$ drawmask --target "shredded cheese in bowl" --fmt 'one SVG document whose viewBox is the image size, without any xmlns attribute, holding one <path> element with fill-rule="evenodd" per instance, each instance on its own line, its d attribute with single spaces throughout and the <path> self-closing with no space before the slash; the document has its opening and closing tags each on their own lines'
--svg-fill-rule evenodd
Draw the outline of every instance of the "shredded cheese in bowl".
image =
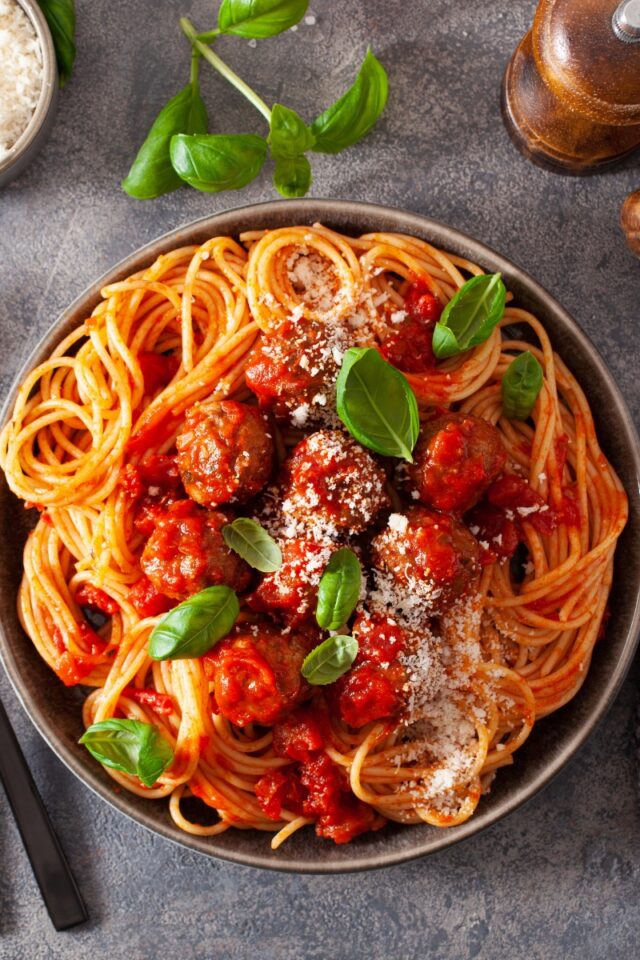
<svg viewBox="0 0 640 960">
<path fill-rule="evenodd" d="M 7 157 L 28 125 L 35 110 L 43 83 L 43 59 L 41 47 L 31 21 L 20 5 L 14 0 L 0 0 L 0 162 Z"/>
</svg>

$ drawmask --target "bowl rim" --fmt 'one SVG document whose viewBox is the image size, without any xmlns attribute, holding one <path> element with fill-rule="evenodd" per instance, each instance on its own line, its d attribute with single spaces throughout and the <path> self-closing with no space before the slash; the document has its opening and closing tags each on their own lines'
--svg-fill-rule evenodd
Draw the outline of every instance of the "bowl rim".
<svg viewBox="0 0 640 960">
<path fill-rule="evenodd" d="M 30 353 L 12 383 L 0 413 L 0 424 L 4 424 L 10 415 L 18 386 L 32 367 L 62 339 L 60 332 L 80 310 L 88 315 L 99 300 L 101 288 L 148 265 L 163 251 L 194 242 L 194 235 L 237 234 L 233 221 L 250 218 L 255 227 L 290 210 L 289 223 L 330 222 L 347 217 L 373 224 L 383 218 L 394 220 L 393 231 L 427 237 L 429 242 L 502 272 L 508 284 L 512 279 L 554 314 L 561 328 L 578 342 L 600 374 L 613 402 L 616 423 L 622 428 L 636 483 L 628 493 L 631 515 L 640 516 L 640 442 L 631 413 L 611 373 L 591 340 L 552 295 L 520 267 L 485 244 L 463 232 L 428 217 L 382 204 L 334 199 L 301 199 L 271 201 L 234 207 L 192 221 L 168 232 L 128 254 L 80 293 L 58 317 Z M 103 800 L 135 822 L 177 844 L 213 858 L 248 866 L 295 873 L 324 874 L 357 872 L 396 865 L 431 854 L 480 832 L 519 808 L 547 785 L 582 747 L 612 705 L 632 662 L 639 641 L 640 613 L 640 584 L 636 584 L 633 609 L 619 657 L 595 698 L 595 703 L 579 728 L 566 735 L 548 763 L 515 792 L 478 813 L 458 827 L 433 833 L 425 831 L 425 842 L 415 844 L 409 851 L 364 850 L 361 854 L 332 863 L 319 859 L 278 860 L 271 850 L 250 852 L 215 848 L 216 837 L 202 837 L 184 833 L 170 822 L 156 822 L 153 818 L 129 805 L 129 794 L 111 791 L 91 764 L 80 761 L 30 696 L 4 625 L 0 622 L 0 659 L 19 700 L 36 729 L 69 770 Z"/>
<path fill-rule="evenodd" d="M 37 102 L 32 115 L 27 125 L 13 145 L 5 158 L 0 161 L 0 177 L 8 171 L 24 157 L 38 135 L 54 102 L 57 91 L 58 78 L 56 53 L 52 35 L 44 14 L 36 0 L 16 0 L 34 28 L 42 53 L 42 83 Z"/>
</svg>

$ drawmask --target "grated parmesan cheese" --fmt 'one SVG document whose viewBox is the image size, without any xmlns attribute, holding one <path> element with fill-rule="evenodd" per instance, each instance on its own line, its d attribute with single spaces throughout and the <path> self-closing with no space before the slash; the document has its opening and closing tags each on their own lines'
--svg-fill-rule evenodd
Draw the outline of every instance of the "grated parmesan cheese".
<svg viewBox="0 0 640 960">
<path fill-rule="evenodd" d="M 0 162 L 8 155 L 28 125 L 35 110 L 43 83 L 42 51 L 34 29 L 28 17 L 16 0 L 0 0 Z"/>
</svg>

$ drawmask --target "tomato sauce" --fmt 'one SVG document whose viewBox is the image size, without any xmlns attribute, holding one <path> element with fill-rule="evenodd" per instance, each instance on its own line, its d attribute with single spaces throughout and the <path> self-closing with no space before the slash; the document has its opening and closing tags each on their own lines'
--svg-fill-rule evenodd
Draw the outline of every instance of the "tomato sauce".
<svg viewBox="0 0 640 960">
<path fill-rule="evenodd" d="M 293 767 L 269 772 L 259 779 L 254 789 L 261 807 L 267 816 L 275 820 L 280 819 L 283 809 L 314 820 L 318 836 L 327 837 L 340 844 L 348 842 L 356 836 L 375 827 L 378 818 L 373 810 L 352 794 L 345 772 L 332 761 L 325 752 L 318 751 L 303 762 L 296 763 Z"/>
<path fill-rule="evenodd" d="M 481 550 L 481 555 L 480 559 L 483 567 L 499 560 L 511 558 L 515 553 L 522 536 L 521 532 L 514 520 L 508 518 L 504 510 L 484 500 L 470 511 L 467 517 L 467 521 L 471 532 L 477 537 Z"/>
<path fill-rule="evenodd" d="M 274 770 L 262 776 L 255 785 L 255 793 L 261 808 L 270 819 L 279 820 L 283 809 L 301 815 L 304 793 L 300 779 L 294 771 L 287 768 L 286 772 L 282 770 Z"/>
<path fill-rule="evenodd" d="M 110 616 L 116 613 L 120 609 L 117 601 L 112 598 L 100 589 L 88 583 L 84 583 L 77 590 L 75 596 L 75 602 L 80 606 L 89 607 L 100 611 L 105 614 Z"/>
<path fill-rule="evenodd" d="M 489 502 L 505 511 L 507 518 L 519 523 L 525 520 L 530 523 L 543 535 L 549 535 L 556 529 L 558 518 L 554 510 L 549 506 L 541 495 L 531 487 L 525 479 L 514 474 L 504 474 L 494 482 L 488 490 L 487 497 Z"/>
<path fill-rule="evenodd" d="M 165 443 L 168 437 L 175 432 L 180 421 L 166 413 L 159 418 L 148 424 L 143 424 L 134 435 L 129 438 L 126 448 L 127 452 L 135 454 L 144 453 L 152 449 L 156 449 Z"/>
<path fill-rule="evenodd" d="M 160 715 L 167 715 L 173 712 L 174 706 L 172 696 L 151 689 L 139 688 L 128 686 L 122 691 L 122 695 L 134 700 L 141 705 L 150 707 L 153 711 Z"/>
<path fill-rule="evenodd" d="M 416 374 L 431 372 L 435 367 L 435 358 L 432 345 L 433 333 L 436 324 L 440 317 L 443 307 L 434 295 L 428 282 L 422 278 L 416 278 L 408 289 L 403 306 L 406 317 L 395 324 L 391 319 L 393 313 L 388 310 L 389 318 L 388 331 L 383 340 L 381 351 L 386 360 L 403 371 Z"/>
<path fill-rule="evenodd" d="M 107 647 L 107 643 L 85 623 L 78 623 L 78 628 L 80 640 L 89 647 L 89 653 L 81 655 L 75 655 L 68 651 L 63 635 L 58 627 L 53 627 L 52 638 L 59 655 L 54 669 L 58 676 L 66 686 L 73 686 L 82 682 L 102 660 Z"/>
<path fill-rule="evenodd" d="M 175 375 L 179 367 L 179 359 L 174 355 L 143 351 L 137 357 L 144 380 L 144 391 L 146 396 L 153 396 L 168 385 Z"/>
<path fill-rule="evenodd" d="M 273 749 L 277 756 L 294 760 L 308 760 L 311 754 L 325 747 L 325 740 L 319 720 L 311 708 L 300 708 L 288 716 L 285 720 L 275 725 L 273 729 Z"/>
<path fill-rule="evenodd" d="M 142 576 L 130 589 L 128 597 L 129 601 L 136 609 L 143 618 L 158 616 L 169 611 L 177 602 L 159 592 L 146 576 Z"/>
</svg>

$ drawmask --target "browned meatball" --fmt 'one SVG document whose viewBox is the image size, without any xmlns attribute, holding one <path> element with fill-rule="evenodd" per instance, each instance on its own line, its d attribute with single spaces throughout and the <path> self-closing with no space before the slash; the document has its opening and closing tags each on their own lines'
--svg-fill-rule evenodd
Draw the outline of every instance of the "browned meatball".
<svg viewBox="0 0 640 960">
<path fill-rule="evenodd" d="M 251 354 L 245 373 L 246 383 L 258 398 L 261 406 L 272 410 L 277 419 L 299 427 L 337 424 L 333 384 L 335 383 L 345 347 L 340 349 L 332 342 L 339 334 L 339 329 L 305 320 L 293 321 L 286 320 L 273 334 L 261 338 Z"/>
<path fill-rule="evenodd" d="M 308 436 L 295 447 L 284 467 L 285 480 L 282 507 L 284 514 L 303 526 L 309 528 L 317 536 L 319 532 L 332 536 L 342 532 L 354 534 L 362 531 L 375 520 L 379 512 L 391 504 L 385 485 L 385 474 L 370 455 L 353 439 L 337 431 L 319 431 Z"/>
<path fill-rule="evenodd" d="M 227 547 L 221 535 L 221 528 L 230 521 L 224 514 L 199 508 L 190 499 L 174 502 L 157 520 L 155 528 L 144 549 L 141 559 L 142 570 L 158 591 L 169 597 L 182 600 L 209 586 L 223 584 L 237 591 L 245 590 L 251 580 L 251 571 L 245 561 Z"/>
<path fill-rule="evenodd" d="M 410 603 L 415 597 L 431 604 L 434 612 L 441 612 L 442 606 L 464 593 L 477 581 L 480 569 L 478 543 L 466 528 L 452 516 L 435 512 L 422 507 L 410 508 L 405 514 L 391 514 L 387 528 L 372 541 L 372 555 L 375 568 L 384 574 L 387 583 Z M 383 603 L 383 598 L 378 596 L 373 599 Z"/>
<path fill-rule="evenodd" d="M 279 570 L 264 577 L 255 591 L 248 599 L 249 606 L 256 611 L 265 612 L 278 612 L 288 624 L 297 625 L 314 615 L 320 579 L 335 547 L 322 545 L 314 541 L 297 538 L 282 541 L 282 565 Z"/>
<path fill-rule="evenodd" d="M 254 722 L 263 725 L 271 725 L 283 719 L 308 693 L 309 689 L 300 672 L 303 661 L 308 651 L 320 641 L 320 634 L 316 631 L 283 633 L 281 628 L 266 623 L 238 625 L 229 637 L 219 643 L 203 658 L 205 670 L 214 682 L 215 708 L 227 719 L 241 727 Z"/>
<path fill-rule="evenodd" d="M 189 410 L 176 441 L 179 471 L 185 490 L 192 499 L 205 506 L 214 507 L 234 500 L 244 502 L 257 494 L 269 480 L 273 468 L 274 446 L 263 415 L 255 407 L 232 401 L 196 405 Z"/>
<path fill-rule="evenodd" d="M 421 502 L 436 509 L 461 513 L 469 509 L 479 501 L 490 484 L 504 468 L 507 457 L 499 432 L 491 423 L 474 416 L 450 412 L 429 420 L 422 426 L 421 433 L 414 455 L 414 462 L 408 466 L 407 472 L 412 489 L 416 491 Z"/>
</svg>

